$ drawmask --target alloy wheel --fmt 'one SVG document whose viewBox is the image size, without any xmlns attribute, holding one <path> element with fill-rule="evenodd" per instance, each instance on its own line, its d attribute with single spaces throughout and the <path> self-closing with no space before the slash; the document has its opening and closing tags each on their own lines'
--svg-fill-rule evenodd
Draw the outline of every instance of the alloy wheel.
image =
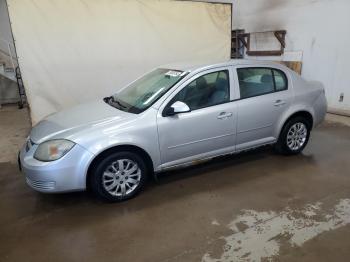
<svg viewBox="0 0 350 262">
<path fill-rule="evenodd" d="M 291 126 L 287 134 L 287 145 L 291 151 L 296 151 L 303 147 L 307 139 L 308 130 L 305 124 L 300 122 L 298 122 Z"/>
<path fill-rule="evenodd" d="M 111 195 L 120 197 L 124 197 L 132 193 L 137 187 L 141 181 L 141 169 L 135 161 L 128 159 L 119 159 L 108 166 L 105 170 L 102 176 L 102 181 L 104 189 Z"/>
</svg>

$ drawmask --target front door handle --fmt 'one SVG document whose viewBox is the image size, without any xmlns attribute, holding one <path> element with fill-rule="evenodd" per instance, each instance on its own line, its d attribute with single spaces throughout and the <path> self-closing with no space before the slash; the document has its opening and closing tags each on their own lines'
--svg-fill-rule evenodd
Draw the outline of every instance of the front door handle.
<svg viewBox="0 0 350 262">
<path fill-rule="evenodd" d="M 229 112 L 221 112 L 218 116 L 217 118 L 221 120 L 228 118 L 233 116 L 233 113 Z"/>
<path fill-rule="evenodd" d="M 278 107 L 281 106 L 285 105 L 287 103 L 283 100 L 279 100 L 281 99 L 277 100 L 274 102 L 274 106 Z"/>
</svg>

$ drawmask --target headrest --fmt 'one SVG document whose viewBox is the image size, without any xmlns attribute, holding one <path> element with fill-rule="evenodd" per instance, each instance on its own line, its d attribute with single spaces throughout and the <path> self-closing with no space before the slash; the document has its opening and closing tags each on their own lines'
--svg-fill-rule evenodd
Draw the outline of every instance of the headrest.
<svg viewBox="0 0 350 262">
<path fill-rule="evenodd" d="M 216 84 L 217 90 L 222 91 L 226 91 L 228 87 L 228 80 L 227 80 L 223 78 L 219 78 L 216 82 Z"/>
<path fill-rule="evenodd" d="M 272 83 L 273 81 L 272 75 L 266 74 L 261 77 L 261 82 L 264 83 Z"/>
</svg>

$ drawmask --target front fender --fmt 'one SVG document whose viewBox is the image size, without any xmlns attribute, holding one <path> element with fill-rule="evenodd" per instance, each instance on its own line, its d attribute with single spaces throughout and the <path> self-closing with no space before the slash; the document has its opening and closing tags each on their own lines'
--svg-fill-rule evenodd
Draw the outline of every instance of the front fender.
<svg viewBox="0 0 350 262">
<path fill-rule="evenodd" d="M 119 136 L 114 138 L 110 137 L 106 139 L 100 140 L 93 144 L 88 147 L 88 150 L 93 153 L 96 157 L 106 150 L 116 147 L 121 146 L 132 146 L 137 147 L 141 149 L 147 153 L 150 157 L 152 161 L 155 171 L 159 171 L 157 169 L 161 164 L 159 148 L 158 143 L 158 139 L 154 139 L 149 137 L 149 139 L 143 138 L 138 136 L 138 137 L 127 135 L 123 136 Z"/>
</svg>

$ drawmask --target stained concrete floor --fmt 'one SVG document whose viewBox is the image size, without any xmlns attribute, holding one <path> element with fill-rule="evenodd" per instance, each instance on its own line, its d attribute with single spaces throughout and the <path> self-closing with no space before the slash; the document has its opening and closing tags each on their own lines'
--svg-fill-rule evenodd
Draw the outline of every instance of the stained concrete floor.
<svg viewBox="0 0 350 262">
<path fill-rule="evenodd" d="M 158 183 L 150 182 L 144 192 L 136 198 L 120 204 L 109 204 L 101 203 L 87 193 L 80 193 L 57 195 L 45 195 L 34 192 L 26 186 L 16 164 L 16 152 L 29 130 L 28 113 L 24 110 L 17 110 L 14 106 L 0 109 L 0 261 L 183 261 L 350 261 L 350 127 L 340 124 L 327 122 L 313 132 L 310 144 L 302 155 L 291 157 L 274 155 L 268 147 L 240 155 L 222 158 L 200 166 L 165 174 Z"/>
</svg>

